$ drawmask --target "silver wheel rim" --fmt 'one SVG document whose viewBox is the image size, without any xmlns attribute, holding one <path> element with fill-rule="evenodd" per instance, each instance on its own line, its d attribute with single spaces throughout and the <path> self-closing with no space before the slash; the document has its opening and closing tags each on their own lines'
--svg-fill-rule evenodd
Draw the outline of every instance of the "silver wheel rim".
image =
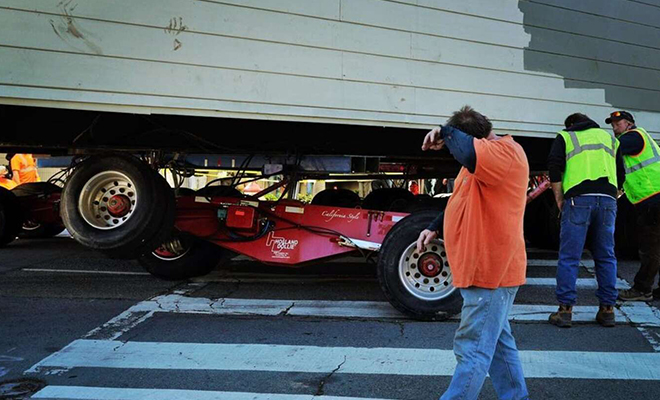
<svg viewBox="0 0 660 400">
<path fill-rule="evenodd" d="M 438 240 L 434 240 L 421 253 L 416 250 L 416 242 L 411 243 L 404 251 L 399 261 L 399 278 L 406 290 L 415 297 L 425 301 L 434 301 L 443 299 L 451 295 L 456 289 L 453 285 L 453 281 L 446 255 L 444 244 Z M 427 276 L 421 273 L 419 264 L 420 260 L 432 260 L 440 264 L 437 275 L 431 276 Z"/>
<path fill-rule="evenodd" d="M 177 238 L 175 238 L 166 243 L 162 244 L 160 248 L 152 252 L 153 256 L 161 260 L 168 261 L 174 261 L 179 259 L 187 254 L 190 250 L 191 246 L 185 246 L 182 241 Z M 172 256 L 162 256 L 156 252 L 161 249 L 161 248 L 174 255 Z"/>
<path fill-rule="evenodd" d="M 138 203 L 138 194 L 131 179 L 124 174 L 117 171 L 106 171 L 98 174 L 89 179 L 83 187 L 79 196 L 78 207 L 79 211 L 83 218 L 87 223 L 95 228 L 103 230 L 110 230 L 115 229 L 127 222 L 132 216 Z M 128 209 L 126 213 L 118 216 L 111 214 L 108 203 L 116 196 L 122 196 L 128 199 Z"/>
</svg>

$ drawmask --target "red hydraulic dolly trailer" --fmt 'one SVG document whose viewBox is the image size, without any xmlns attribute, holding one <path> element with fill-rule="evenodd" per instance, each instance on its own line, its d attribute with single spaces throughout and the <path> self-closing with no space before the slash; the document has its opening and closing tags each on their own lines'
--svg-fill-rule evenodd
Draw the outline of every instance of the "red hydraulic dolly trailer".
<svg viewBox="0 0 660 400">
<path fill-rule="evenodd" d="M 284 180 L 251 197 L 245 196 L 230 186 L 209 186 L 196 192 L 182 189 L 173 190 L 150 163 L 125 154 L 91 156 L 76 165 L 61 195 L 61 217 L 70 234 L 81 244 L 105 253 L 114 258 L 136 259 L 152 274 L 164 279 L 184 279 L 205 274 L 235 254 L 241 254 L 266 264 L 293 267 L 356 253 L 368 256 L 378 255 L 378 280 L 386 296 L 393 306 L 408 316 L 428 320 L 444 319 L 460 310 L 461 295 L 454 287 L 442 239 L 436 240 L 422 252 L 418 252 L 415 245 L 419 232 L 435 218 L 441 210 L 424 210 L 410 214 L 399 212 L 368 209 L 364 200 L 361 208 L 311 204 L 285 198 L 275 201 L 258 200 L 267 192 L 282 187 L 295 187 L 296 175 L 282 174 Z"/>
<path fill-rule="evenodd" d="M 0 223 L 7 225 L 13 214 L 5 212 L 15 203 L 21 203 L 21 219 L 33 227 L 42 226 L 50 232 L 62 229 L 62 221 L 77 242 L 115 258 L 136 259 L 152 274 L 163 279 L 178 280 L 203 275 L 238 253 L 268 265 L 295 267 L 356 253 L 369 258 L 377 255 L 377 274 L 380 285 L 390 303 L 405 315 L 422 320 L 442 320 L 460 311 L 461 295 L 452 284 L 452 274 L 442 238 L 437 239 L 419 253 L 416 248 L 417 235 L 443 211 L 437 205 L 415 203 L 414 196 L 402 189 L 377 189 L 381 201 L 363 201 L 359 204 L 347 202 L 335 193 L 325 197 L 325 201 L 309 204 L 282 197 L 275 201 L 263 201 L 258 198 L 281 187 L 292 188 L 299 176 L 282 174 L 284 179 L 252 196 L 245 196 L 231 186 L 209 186 L 196 192 L 188 189 L 172 189 L 152 164 L 125 154 L 92 155 L 74 166 L 62 192 L 51 184 L 34 185 L 29 195 L 18 197 L 7 191 L 3 192 Z M 547 178 L 531 182 L 529 200 L 545 192 L 548 186 Z M 415 207 L 382 206 L 384 198 L 389 205 L 407 203 Z M 419 209 L 413 213 L 386 210 L 410 210 Z"/>
<path fill-rule="evenodd" d="M 169 242 L 140 260 L 155 275 L 170 277 L 173 271 L 168 268 L 168 262 L 177 263 L 178 257 L 193 259 L 196 270 L 182 273 L 203 273 L 217 264 L 205 252 L 216 254 L 215 260 L 223 257 L 222 253 L 228 251 L 244 255 L 266 264 L 295 267 L 357 252 L 368 254 L 378 252 L 378 280 L 387 298 L 394 307 L 407 315 L 422 319 L 442 319 L 456 312 L 460 306 L 460 295 L 452 284 L 452 278 L 442 240 L 436 240 L 422 252 L 418 252 L 415 245 L 420 231 L 438 215 L 438 211 L 427 211 L 411 214 L 362 209 L 304 204 L 296 200 L 260 201 L 250 198 L 223 197 L 204 197 L 192 195 L 178 198 L 175 226 L 179 236 L 184 238 Z M 185 235 L 191 235 L 196 239 L 186 244 Z M 218 248 L 204 250 L 210 242 Z M 203 245 L 200 238 L 206 241 Z"/>
</svg>

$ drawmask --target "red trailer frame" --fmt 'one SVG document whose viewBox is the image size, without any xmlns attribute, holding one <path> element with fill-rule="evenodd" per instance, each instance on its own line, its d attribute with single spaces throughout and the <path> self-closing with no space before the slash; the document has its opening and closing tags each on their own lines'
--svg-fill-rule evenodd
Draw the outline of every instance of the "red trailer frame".
<svg viewBox="0 0 660 400">
<path fill-rule="evenodd" d="M 300 266 L 310 262 L 346 254 L 357 250 L 378 251 L 385 237 L 391 228 L 408 214 L 397 212 L 387 212 L 350 208 L 310 205 L 294 200 L 264 201 L 227 197 L 184 196 L 177 199 L 177 212 L 175 226 L 178 230 L 212 242 L 222 247 L 250 257 L 264 263 L 288 266 Z"/>
</svg>

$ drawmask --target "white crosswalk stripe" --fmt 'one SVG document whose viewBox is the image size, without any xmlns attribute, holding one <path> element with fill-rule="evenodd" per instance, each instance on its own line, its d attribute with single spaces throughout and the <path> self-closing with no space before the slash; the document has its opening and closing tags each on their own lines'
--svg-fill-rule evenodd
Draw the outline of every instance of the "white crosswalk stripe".
<svg viewBox="0 0 660 400">
<path fill-rule="evenodd" d="M 361 301 L 288 300 L 223 298 L 219 299 L 200 298 L 177 295 L 164 295 L 140 303 L 130 309 L 126 319 L 135 320 L 128 315 L 140 313 L 151 315 L 155 312 L 227 315 L 250 315 L 273 316 L 280 315 L 293 316 L 383 319 L 405 319 L 406 317 L 397 311 L 387 302 Z M 660 327 L 660 314 L 655 312 L 645 303 L 631 303 L 620 309 L 615 309 L 616 319 L 622 324 L 631 322 L 645 326 Z M 557 305 L 542 305 L 514 304 L 509 317 L 510 321 L 539 322 L 546 321 L 549 313 L 556 311 Z M 574 306 L 573 322 L 593 322 L 595 314 L 598 310 L 598 306 Z M 461 319 L 458 315 L 451 318 L 455 320 Z"/>
<path fill-rule="evenodd" d="M 37 372 L 43 368 L 53 368 L 64 370 L 79 367 L 137 369 L 217 370 L 322 373 L 363 374 L 442 376 L 451 376 L 456 366 L 453 350 L 394 348 L 365 348 L 243 344 L 138 342 L 79 339 L 32 367 Z M 579 352 L 571 351 L 519 351 L 526 377 L 533 378 L 615 379 L 660 380 L 660 353 Z"/>
<path fill-rule="evenodd" d="M 385 301 L 359 301 L 220 298 L 192 297 L 192 293 L 210 283 L 235 281 L 260 283 L 281 282 L 295 279 L 295 274 L 266 274 L 262 276 L 238 272 L 197 280 L 174 292 L 137 303 L 121 314 L 33 366 L 25 373 L 46 375 L 86 369 L 195 372 L 200 371 L 224 371 L 262 373 L 343 374 L 387 376 L 451 377 L 456 363 L 452 349 L 381 347 L 357 347 L 248 343 L 205 343 L 166 341 L 121 341 L 122 336 L 141 325 L 148 324 L 156 315 L 229 316 L 250 316 L 256 318 L 332 318 L 355 319 L 354 324 L 369 321 L 401 321 L 407 319 Z M 526 377 L 542 379 L 623 380 L 660 380 L 660 346 L 654 346 L 656 352 L 567 351 L 522 350 L 520 354 Z M 333 396 L 309 394 L 263 393 L 248 391 L 194 390 L 186 389 L 51 385 L 44 388 L 32 397 L 36 399 L 159 400 L 164 399 L 215 400 L 387 400 L 382 398 Z M 615 311 L 618 325 L 633 325 L 643 333 L 648 328 L 660 328 L 660 311 L 640 301 L 619 305 Z M 544 304 L 514 304 L 509 320 L 518 323 L 546 323 L 549 314 L 557 309 L 552 297 Z M 598 306 L 574 306 L 573 322 L 593 324 Z M 527 278 L 527 287 L 550 287 L 556 284 L 553 270 L 548 277 Z M 579 278 L 578 289 L 596 289 L 598 283 L 592 278 Z M 530 266 L 555 268 L 556 260 L 529 260 Z M 325 282 L 322 275 L 301 276 L 306 281 Z M 588 270 L 593 269 L 593 261 L 584 260 L 581 266 Z M 623 280 L 618 280 L 617 287 L 621 289 L 630 286 Z M 373 281 L 373 277 L 364 276 L 357 279 Z M 351 280 L 349 275 L 338 280 Z M 459 316 L 450 319 L 455 324 Z"/>
<path fill-rule="evenodd" d="M 137 389 L 72 386 L 48 386 L 31 398 L 37 399 L 108 400 L 170 400 L 174 399 L 197 400 L 384 400 L 386 399 L 327 396 L 280 394 L 266 393 L 250 393 L 215 391 L 163 389 Z"/>
</svg>

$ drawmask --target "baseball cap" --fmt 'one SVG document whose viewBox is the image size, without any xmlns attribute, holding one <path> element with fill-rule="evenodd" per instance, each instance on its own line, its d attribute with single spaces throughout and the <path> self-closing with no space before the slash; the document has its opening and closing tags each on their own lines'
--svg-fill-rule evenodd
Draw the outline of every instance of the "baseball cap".
<svg viewBox="0 0 660 400">
<path fill-rule="evenodd" d="M 614 121 L 617 121 L 623 119 L 627 120 L 633 123 L 635 122 L 633 116 L 629 112 L 623 111 L 615 111 L 610 114 L 610 115 L 605 121 L 606 124 L 611 124 L 613 120 Z"/>
</svg>

